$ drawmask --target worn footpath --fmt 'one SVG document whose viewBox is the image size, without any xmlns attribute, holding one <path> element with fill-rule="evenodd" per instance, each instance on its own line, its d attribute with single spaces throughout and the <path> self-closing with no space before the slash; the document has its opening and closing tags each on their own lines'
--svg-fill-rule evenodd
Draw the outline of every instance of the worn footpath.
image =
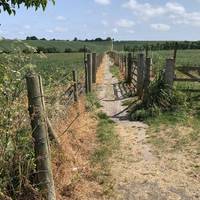
<svg viewBox="0 0 200 200">
<path fill-rule="evenodd" d="M 116 128 L 120 143 L 120 147 L 110 160 L 111 172 L 114 182 L 114 196 L 108 198 L 119 200 L 195 200 L 200 199 L 200 184 L 197 180 L 190 176 L 188 176 L 187 170 L 186 160 L 182 155 L 177 153 L 173 154 L 167 154 L 164 156 L 160 157 L 155 154 L 152 147 L 147 141 L 147 133 L 148 127 L 146 124 L 139 122 L 131 122 L 127 119 L 126 114 L 125 107 L 122 106 L 123 98 L 118 87 L 117 86 L 118 80 L 112 76 L 110 71 L 111 61 L 108 56 L 106 56 L 103 63 L 104 69 L 103 80 L 98 89 L 98 97 L 102 105 L 102 110 L 116 122 Z"/>
</svg>

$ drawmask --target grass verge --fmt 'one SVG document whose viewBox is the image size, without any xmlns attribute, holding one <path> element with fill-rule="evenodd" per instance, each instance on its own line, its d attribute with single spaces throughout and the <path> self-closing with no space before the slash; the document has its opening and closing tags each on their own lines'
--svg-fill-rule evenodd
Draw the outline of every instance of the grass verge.
<svg viewBox="0 0 200 200">
<path fill-rule="evenodd" d="M 112 195 L 113 187 L 112 177 L 111 176 L 109 164 L 109 160 L 113 153 L 117 149 L 119 145 L 119 141 L 117 136 L 115 133 L 115 122 L 112 121 L 105 113 L 101 112 L 100 111 L 97 115 L 98 119 L 97 131 L 96 132 L 98 142 L 98 146 L 94 152 L 92 156 L 92 163 L 99 169 L 95 171 L 93 175 L 100 185 L 101 184 L 103 187 L 103 191 L 104 195 Z"/>
<path fill-rule="evenodd" d="M 97 141 L 97 146 L 91 158 L 92 165 L 94 166 L 93 179 L 96 181 L 102 186 L 103 190 L 103 195 L 109 196 L 112 195 L 113 187 L 113 183 L 110 171 L 110 167 L 109 160 L 114 152 L 118 148 L 119 144 L 119 140 L 115 132 L 115 122 L 110 119 L 106 114 L 101 111 L 98 110 L 100 104 L 94 94 L 90 94 L 87 98 L 88 103 L 87 104 L 94 112 L 96 117 L 98 121 L 96 133 Z"/>
<path fill-rule="evenodd" d="M 114 65 L 112 66 L 111 66 L 110 70 L 113 76 L 119 80 L 120 80 L 120 71 L 118 66 Z"/>
</svg>

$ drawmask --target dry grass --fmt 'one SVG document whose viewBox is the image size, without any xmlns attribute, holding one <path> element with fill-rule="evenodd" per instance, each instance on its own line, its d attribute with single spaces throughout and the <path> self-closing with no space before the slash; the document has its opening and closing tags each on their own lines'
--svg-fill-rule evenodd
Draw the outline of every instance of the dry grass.
<svg viewBox="0 0 200 200">
<path fill-rule="evenodd" d="M 97 70 L 96 83 L 97 85 L 102 84 L 104 79 L 105 69 L 104 64 L 105 66 L 105 59 L 107 58 L 104 57 L 102 62 L 100 66 Z"/>
<path fill-rule="evenodd" d="M 90 199 L 98 199 L 98 194 L 102 194 L 101 188 L 92 178 L 93 170 L 90 162 L 90 158 L 95 148 L 96 144 L 96 138 L 95 134 L 97 123 L 95 117 L 85 109 L 85 100 L 83 96 L 77 104 L 72 106 L 68 111 L 65 118 L 61 119 L 56 123 L 55 128 L 57 132 L 61 146 L 61 149 L 58 149 L 53 152 L 53 170 L 56 188 L 57 198 L 58 200 L 77 199 L 83 200 Z M 64 135 L 61 135 L 69 125 L 76 117 L 78 112 L 80 114 L 76 121 L 75 121 Z"/>
</svg>

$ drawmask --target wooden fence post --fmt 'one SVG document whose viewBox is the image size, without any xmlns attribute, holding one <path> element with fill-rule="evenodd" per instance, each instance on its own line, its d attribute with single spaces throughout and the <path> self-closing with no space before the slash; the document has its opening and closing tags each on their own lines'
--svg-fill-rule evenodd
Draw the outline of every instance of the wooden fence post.
<svg viewBox="0 0 200 200">
<path fill-rule="evenodd" d="M 124 76 L 126 80 L 127 78 L 127 56 L 125 54 L 124 59 Z"/>
<path fill-rule="evenodd" d="M 91 54 L 87 54 L 87 61 L 88 75 L 88 92 L 92 92 L 92 58 Z"/>
<path fill-rule="evenodd" d="M 177 51 L 177 46 L 175 46 L 174 51 L 173 57 L 174 63 L 175 65 L 176 63 Z"/>
<path fill-rule="evenodd" d="M 96 83 L 96 76 L 97 66 L 96 68 L 97 62 L 96 57 L 96 53 L 92 53 L 92 83 Z"/>
<path fill-rule="evenodd" d="M 73 88 L 74 86 L 73 90 L 74 96 L 74 101 L 77 102 L 78 100 L 78 93 L 77 82 L 78 84 L 77 77 L 77 71 L 75 70 L 72 71 L 73 79 Z"/>
<path fill-rule="evenodd" d="M 146 93 L 147 90 L 149 86 L 150 82 L 150 72 L 151 62 L 151 58 L 146 58 L 146 62 L 144 76 L 145 77 L 144 80 L 144 92 Z"/>
<path fill-rule="evenodd" d="M 149 55 L 149 47 L 148 44 L 145 48 L 145 52 L 146 58 L 147 59 Z"/>
<path fill-rule="evenodd" d="M 127 82 L 130 83 L 131 83 L 132 77 L 132 64 L 133 66 L 132 58 L 132 54 L 130 53 L 128 53 L 128 64 L 127 77 Z"/>
<path fill-rule="evenodd" d="M 89 90 L 88 87 L 88 68 L 87 61 L 86 58 L 84 62 L 85 64 L 85 93 L 87 94 Z"/>
<path fill-rule="evenodd" d="M 171 88 L 173 87 L 174 77 L 174 69 L 175 71 L 174 66 L 174 59 L 170 58 L 171 59 L 166 59 L 166 63 L 165 70 L 164 78 L 167 85 Z"/>
<path fill-rule="evenodd" d="M 145 54 L 141 53 L 139 54 L 138 55 L 138 59 L 137 74 L 137 92 L 139 97 L 142 98 L 143 94 L 144 78 L 144 74 L 145 62 L 144 55 Z"/>
<path fill-rule="evenodd" d="M 36 163 L 38 183 L 39 184 L 44 195 L 46 199 L 51 200 L 56 200 L 55 190 L 53 176 L 51 166 L 51 158 L 49 146 L 49 142 L 47 130 L 47 125 L 46 116 L 44 105 L 44 99 L 43 101 L 44 96 L 42 88 L 42 84 L 40 76 L 34 73 L 29 73 L 26 77 L 28 95 L 29 107 L 29 112 L 31 121 L 32 131 L 32 135 L 34 139 L 34 147 L 35 151 Z"/>
</svg>

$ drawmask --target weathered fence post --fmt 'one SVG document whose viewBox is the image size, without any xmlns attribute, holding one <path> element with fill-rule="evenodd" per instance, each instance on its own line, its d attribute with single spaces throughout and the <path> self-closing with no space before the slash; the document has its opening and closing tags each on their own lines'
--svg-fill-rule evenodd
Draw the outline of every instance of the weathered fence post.
<svg viewBox="0 0 200 200">
<path fill-rule="evenodd" d="M 78 89 L 77 86 L 78 88 L 77 83 L 78 85 L 77 81 L 78 83 L 77 78 L 77 71 L 75 70 L 72 71 L 73 79 L 73 86 L 74 100 L 76 103 L 78 100 Z"/>
<path fill-rule="evenodd" d="M 84 59 L 85 73 L 85 92 L 87 95 L 88 91 L 88 69 L 87 62 L 86 53 L 86 49 L 84 52 Z M 84 48 L 85 48 L 85 47 L 84 46 Z"/>
<path fill-rule="evenodd" d="M 87 62 L 88 76 L 88 91 L 91 92 L 92 92 L 92 58 L 91 54 L 87 54 Z"/>
<path fill-rule="evenodd" d="M 92 83 L 96 83 L 96 76 L 97 66 L 96 68 L 97 62 L 96 57 L 96 53 L 92 53 Z"/>
<path fill-rule="evenodd" d="M 133 66 L 132 58 L 132 54 L 130 53 L 128 53 L 128 64 L 127 77 L 127 82 L 130 83 L 131 83 L 132 77 L 132 64 Z"/>
<path fill-rule="evenodd" d="M 149 46 L 147 45 L 145 49 L 146 58 L 148 58 L 149 54 Z"/>
<path fill-rule="evenodd" d="M 127 78 L 127 56 L 125 54 L 124 59 L 124 76 L 126 80 Z"/>
<path fill-rule="evenodd" d="M 46 199 L 51 200 L 56 200 L 55 190 L 53 176 L 51 166 L 51 157 L 50 153 L 48 136 L 47 129 L 47 124 L 43 97 L 44 99 L 44 94 L 43 94 L 41 78 L 36 74 L 34 73 L 29 73 L 26 77 L 28 95 L 29 107 L 29 112 L 31 121 L 32 131 L 32 135 L 34 139 L 34 145 L 36 161 L 37 174 L 38 184 L 39 184 L 44 195 Z"/>
<path fill-rule="evenodd" d="M 177 51 L 177 45 L 175 45 L 174 52 L 173 56 L 174 64 L 176 63 Z"/>
<path fill-rule="evenodd" d="M 166 59 L 165 73 L 164 75 L 165 83 L 171 88 L 173 87 L 174 77 L 174 69 L 175 71 L 174 66 L 175 66 L 174 63 L 174 59 L 170 58 L 171 59 Z"/>
<path fill-rule="evenodd" d="M 141 53 L 139 54 L 138 55 L 138 60 L 137 75 L 137 92 L 139 97 L 141 98 L 143 95 L 144 78 L 144 74 L 145 64 L 144 54 L 142 53 Z"/>
<path fill-rule="evenodd" d="M 146 63 L 145 67 L 144 76 L 145 77 L 144 80 L 144 93 L 146 93 L 150 83 L 150 72 L 151 62 L 151 58 L 146 58 Z"/>
</svg>

